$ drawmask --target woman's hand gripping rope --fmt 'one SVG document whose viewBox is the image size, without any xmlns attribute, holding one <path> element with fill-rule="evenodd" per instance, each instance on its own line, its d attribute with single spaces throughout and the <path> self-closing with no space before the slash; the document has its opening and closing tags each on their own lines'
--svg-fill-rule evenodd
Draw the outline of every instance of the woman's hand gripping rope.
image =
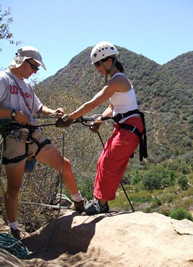
<svg viewBox="0 0 193 267">
<path fill-rule="evenodd" d="M 72 124 L 74 120 L 71 118 L 70 117 L 68 114 L 65 114 L 57 120 L 55 126 L 58 127 L 68 127 Z"/>
<path fill-rule="evenodd" d="M 98 116 L 95 120 L 95 121 L 91 123 L 90 128 L 91 131 L 95 133 L 98 133 L 99 128 L 103 122 L 102 119 L 101 121 L 102 116 Z"/>
<path fill-rule="evenodd" d="M 81 123 L 86 126 L 89 126 L 90 130 L 96 133 L 97 133 L 100 126 L 103 122 L 101 119 L 102 118 L 101 114 L 97 114 L 91 117 L 81 117 L 75 120 L 72 119 L 68 114 L 64 114 L 62 117 L 58 118 L 58 119 L 55 124 L 56 127 L 69 127 L 72 123 L 76 123 L 77 122 Z M 89 122 L 91 122 L 90 124 L 86 124 Z"/>
</svg>

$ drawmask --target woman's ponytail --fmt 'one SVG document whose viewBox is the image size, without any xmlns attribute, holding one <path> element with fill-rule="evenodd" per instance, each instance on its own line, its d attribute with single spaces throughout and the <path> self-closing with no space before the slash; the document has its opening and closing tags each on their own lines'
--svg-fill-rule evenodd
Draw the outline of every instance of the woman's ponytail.
<svg viewBox="0 0 193 267">
<path fill-rule="evenodd" d="M 120 72 L 124 73 L 124 68 L 122 64 L 121 62 L 120 64 L 120 62 L 116 60 L 116 61 L 115 65 Z"/>
<path fill-rule="evenodd" d="M 110 57 L 113 61 L 115 67 L 122 73 L 124 73 L 124 68 L 122 64 L 122 63 L 119 62 L 116 58 L 117 57 Z"/>
</svg>

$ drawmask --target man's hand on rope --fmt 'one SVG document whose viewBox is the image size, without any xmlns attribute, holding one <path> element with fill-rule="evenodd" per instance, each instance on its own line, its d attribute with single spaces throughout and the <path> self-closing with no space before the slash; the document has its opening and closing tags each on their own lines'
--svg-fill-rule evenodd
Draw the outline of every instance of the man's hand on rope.
<svg viewBox="0 0 193 267">
<path fill-rule="evenodd" d="M 54 113 L 54 116 L 57 117 L 62 117 L 64 115 L 64 111 L 63 108 L 57 108 Z"/>
<path fill-rule="evenodd" d="M 58 127 L 68 127 L 72 124 L 74 120 L 71 118 L 70 117 L 68 114 L 65 114 L 57 120 L 55 126 Z"/>
</svg>

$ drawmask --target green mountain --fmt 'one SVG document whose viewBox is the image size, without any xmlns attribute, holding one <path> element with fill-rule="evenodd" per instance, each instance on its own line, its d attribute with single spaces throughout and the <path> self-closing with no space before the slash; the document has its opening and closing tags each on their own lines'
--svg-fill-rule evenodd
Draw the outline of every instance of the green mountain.
<svg viewBox="0 0 193 267">
<path fill-rule="evenodd" d="M 192 72 L 193 74 L 193 52 L 187 52 L 189 53 L 185 53 L 170 61 L 166 64 L 165 65 L 168 69 L 177 75 L 179 79 L 181 79 L 183 83 L 187 85 L 192 89 L 193 81 L 193 77 Z"/>
<path fill-rule="evenodd" d="M 154 163 L 162 162 L 163 160 L 176 158 L 177 156 L 186 154 L 192 152 L 193 122 L 193 111 L 192 107 L 193 99 L 193 52 L 189 52 L 176 58 L 164 65 L 160 65 L 142 55 L 139 55 L 122 47 L 118 47 L 120 54 L 119 59 L 123 64 L 125 68 L 125 73 L 132 82 L 136 92 L 139 106 L 141 111 L 145 112 L 146 118 L 148 142 L 149 157 L 148 161 Z M 45 92 L 50 91 L 47 97 L 53 94 L 59 96 L 57 100 L 57 106 L 66 106 L 68 111 L 71 111 L 82 103 L 88 100 L 96 94 L 104 84 L 104 77 L 100 76 L 90 62 L 90 56 L 91 46 L 73 58 L 66 67 L 62 68 L 53 76 L 46 79 L 37 86 L 40 88 L 44 88 Z M 97 112 L 102 110 L 102 108 L 98 108 Z M 70 95 L 72 101 L 68 100 Z"/>
</svg>

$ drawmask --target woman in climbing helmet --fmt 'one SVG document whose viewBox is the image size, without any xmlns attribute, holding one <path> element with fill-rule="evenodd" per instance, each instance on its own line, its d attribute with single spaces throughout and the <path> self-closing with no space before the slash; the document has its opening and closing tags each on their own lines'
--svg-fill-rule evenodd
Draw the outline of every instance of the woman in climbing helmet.
<svg viewBox="0 0 193 267">
<path fill-rule="evenodd" d="M 114 126 L 114 132 L 105 145 L 103 150 L 98 160 L 97 167 L 97 171 L 94 186 L 94 199 L 85 205 L 83 212 L 89 215 L 108 212 L 109 210 L 108 201 L 115 199 L 116 191 L 121 181 L 130 157 L 138 146 L 139 142 L 139 137 L 132 131 L 121 127 L 124 125 L 134 126 L 133 129 L 138 129 L 139 133 L 143 133 L 143 122 L 138 112 L 138 107 L 134 89 L 131 83 L 124 74 L 124 69 L 121 63 L 117 60 L 118 50 L 114 45 L 108 42 L 100 42 L 91 50 L 91 60 L 98 72 L 105 76 L 105 86 L 89 101 L 85 103 L 72 113 L 64 115 L 62 118 L 57 121 L 57 127 L 68 127 L 73 121 L 89 112 L 106 101 L 110 101 L 110 103 L 106 110 L 103 112 L 102 117 L 119 115 Z M 103 123 L 99 118 L 91 127 L 92 131 L 97 132 L 99 127 Z M 109 74 L 110 80 L 106 81 Z"/>
</svg>

